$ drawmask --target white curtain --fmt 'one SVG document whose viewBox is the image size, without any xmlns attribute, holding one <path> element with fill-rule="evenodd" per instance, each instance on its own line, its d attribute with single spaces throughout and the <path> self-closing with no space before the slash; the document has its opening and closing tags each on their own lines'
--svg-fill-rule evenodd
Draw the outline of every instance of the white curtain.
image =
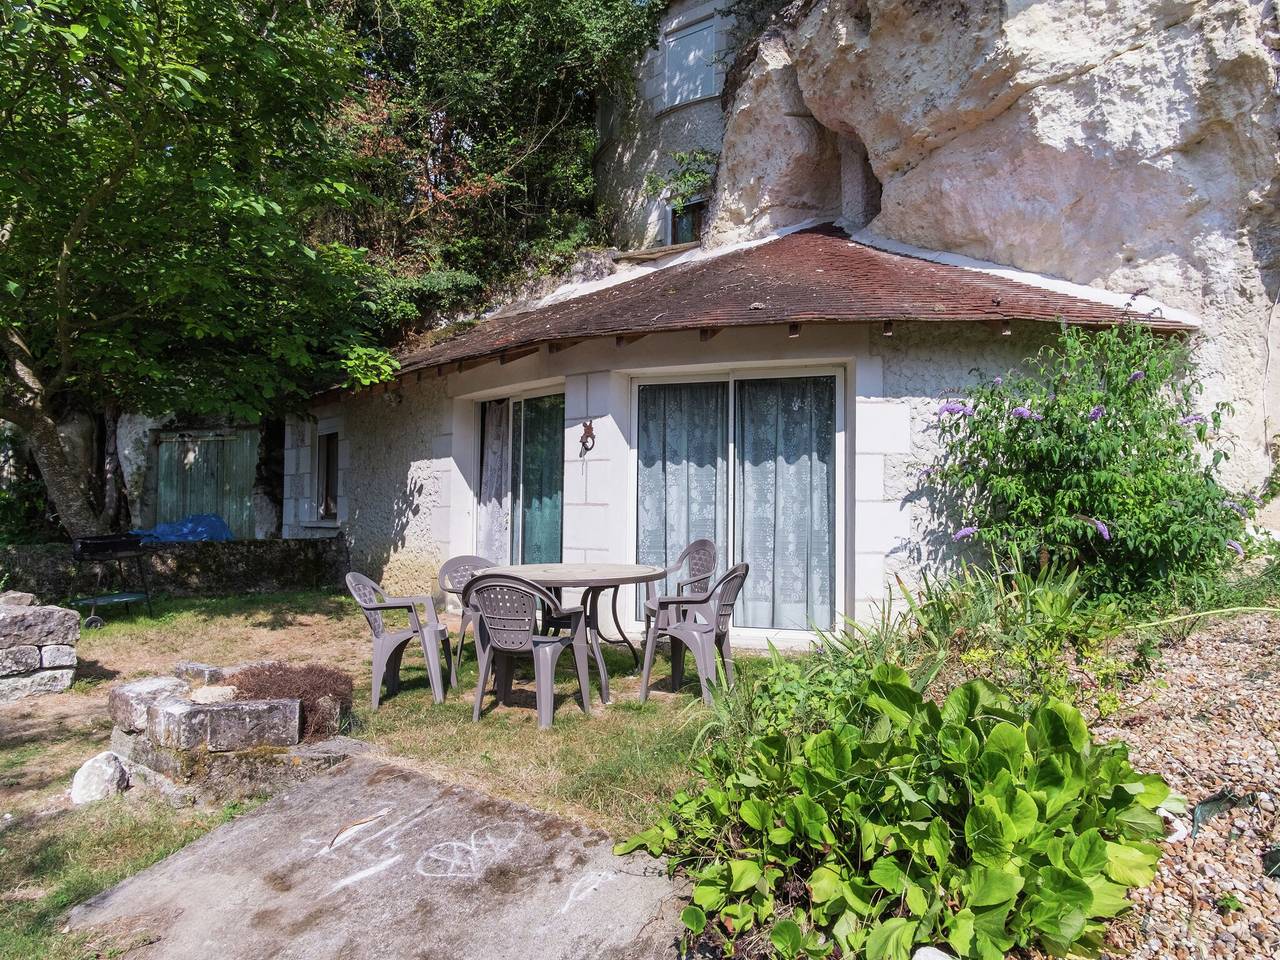
<svg viewBox="0 0 1280 960">
<path fill-rule="evenodd" d="M 738 380 L 735 391 L 735 562 L 749 562 L 751 570 L 738 604 L 736 622 L 745 626 L 784 629 L 830 628 L 834 618 L 835 538 L 835 476 L 834 471 L 835 377 Z"/>
<path fill-rule="evenodd" d="M 477 528 L 477 554 L 500 564 L 510 563 L 511 471 L 509 459 L 510 405 L 506 399 L 484 402 L 481 407 L 481 462 Z"/>
<path fill-rule="evenodd" d="M 637 453 L 638 457 L 637 562 L 664 566 L 673 562 L 693 539 L 710 538 L 718 548 L 718 573 L 726 569 L 728 538 L 728 384 L 723 382 L 646 385 L 639 387 Z M 675 583 L 658 583 L 658 593 L 674 593 Z"/>
</svg>

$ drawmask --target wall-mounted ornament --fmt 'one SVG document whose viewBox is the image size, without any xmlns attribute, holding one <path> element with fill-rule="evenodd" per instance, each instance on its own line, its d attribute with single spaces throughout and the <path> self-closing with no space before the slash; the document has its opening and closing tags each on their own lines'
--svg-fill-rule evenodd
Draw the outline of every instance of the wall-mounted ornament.
<svg viewBox="0 0 1280 960">
<path fill-rule="evenodd" d="M 583 456 L 594 448 L 595 438 L 592 420 L 585 420 L 582 424 L 582 433 L 580 439 L 580 456 Z"/>
</svg>

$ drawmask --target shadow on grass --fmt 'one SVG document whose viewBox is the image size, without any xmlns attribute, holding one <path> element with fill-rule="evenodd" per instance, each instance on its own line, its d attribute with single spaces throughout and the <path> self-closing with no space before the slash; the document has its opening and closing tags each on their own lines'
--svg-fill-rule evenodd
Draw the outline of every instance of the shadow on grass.
<svg viewBox="0 0 1280 960">
<path fill-rule="evenodd" d="M 299 591 L 237 595 L 221 597 L 156 597 L 153 602 L 154 615 L 140 611 L 110 618 L 103 629 L 109 633 L 169 626 L 186 616 L 207 624 L 230 617 L 246 617 L 252 627 L 264 629 L 281 629 L 296 623 L 300 617 L 317 617 L 336 622 L 358 614 L 358 610 L 344 593 L 327 591 Z"/>
</svg>

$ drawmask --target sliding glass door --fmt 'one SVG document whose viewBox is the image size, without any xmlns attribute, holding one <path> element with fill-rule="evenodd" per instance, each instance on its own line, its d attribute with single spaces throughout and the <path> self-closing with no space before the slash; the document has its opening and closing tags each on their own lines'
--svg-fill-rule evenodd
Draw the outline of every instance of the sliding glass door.
<svg viewBox="0 0 1280 960">
<path fill-rule="evenodd" d="M 835 617 L 836 540 L 836 482 L 835 467 L 836 381 L 834 376 L 729 379 L 705 382 L 640 385 L 637 397 L 637 562 L 664 564 L 673 562 L 685 545 L 699 537 L 713 538 L 720 552 L 717 574 L 738 562 L 748 562 L 752 569 L 738 605 L 736 622 L 743 626 L 776 629 L 829 628 Z"/>
<path fill-rule="evenodd" d="M 489 401 L 481 405 L 481 458 L 477 526 L 477 553 L 500 563 L 533 563 L 560 562 L 562 555 L 563 482 L 564 472 L 564 394 L 517 399 Z"/>
<path fill-rule="evenodd" d="M 740 598 L 737 622 L 743 625 L 784 629 L 829 628 L 834 618 L 835 545 L 835 377 L 806 377 L 802 378 L 740 380 L 735 383 L 735 434 L 734 559 L 750 564 L 751 571 Z"/>
</svg>

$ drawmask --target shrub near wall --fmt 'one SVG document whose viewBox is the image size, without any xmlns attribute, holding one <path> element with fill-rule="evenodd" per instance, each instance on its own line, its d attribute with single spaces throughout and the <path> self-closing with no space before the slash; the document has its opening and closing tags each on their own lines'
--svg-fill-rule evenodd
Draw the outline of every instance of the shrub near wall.
<svg viewBox="0 0 1280 960">
<path fill-rule="evenodd" d="M 146 568 L 153 593 L 177 596 L 211 596 L 258 592 L 340 587 L 349 566 L 345 539 L 339 537 L 324 539 L 177 543 L 156 545 L 146 556 Z M 39 545 L 0 547 L 0 580 L 7 589 L 32 592 L 44 602 L 59 603 L 94 591 L 94 565 L 76 566 L 69 544 L 43 544 Z M 115 564 L 104 565 L 103 590 L 116 588 Z M 136 582 L 136 567 L 131 560 L 123 563 L 131 588 Z"/>
<path fill-rule="evenodd" d="M 1004 555 L 1017 554 L 1033 567 L 1053 562 L 1082 570 L 1092 591 L 1111 594 L 1146 593 L 1164 588 L 1171 580 L 1214 574 L 1246 553 L 1246 524 L 1258 499 L 1229 491 L 1219 481 L 1219 467 L 1227 456 L 1221 433 L 1225 405 L 1203 414 L 1194 407 L 1201 388 L 1194 376 L 1188 348 L 1181 340 L 1159 337 L 1139 324 L 1095 332 L 1066 327 L 1057 344 L 1031 359 L 1026 373 L 997 378 L 938 408 L 943 453 L 926 473 L 955 540 L 983 542 Z"/>
</svg>

